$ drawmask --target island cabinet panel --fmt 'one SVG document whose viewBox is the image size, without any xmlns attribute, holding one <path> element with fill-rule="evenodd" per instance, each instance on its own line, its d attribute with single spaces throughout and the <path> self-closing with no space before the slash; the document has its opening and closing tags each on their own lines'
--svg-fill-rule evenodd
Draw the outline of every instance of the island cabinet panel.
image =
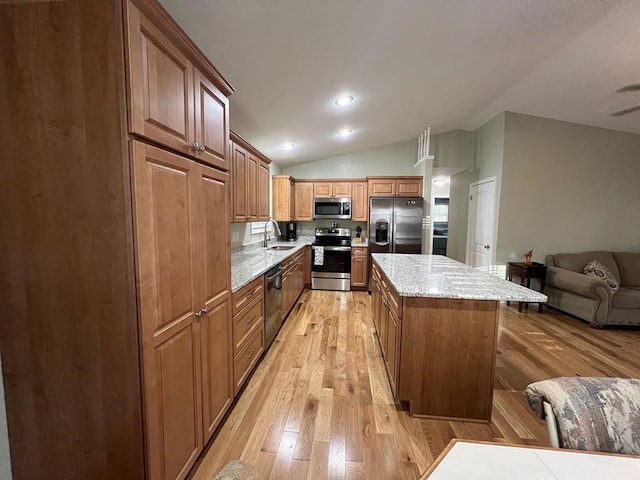
<svg viewBox="0 0 640 480">
<path fill-rule="evenodd" d="M 499 302 L 486 300 L 470 300 L 435 298 L 406 298 L 401 326 L 401 337 L 398 398 L 409 402 L 409 413 L 416 416 L 490 422 L 491 415 L 498 322 Z"/>
</svg>

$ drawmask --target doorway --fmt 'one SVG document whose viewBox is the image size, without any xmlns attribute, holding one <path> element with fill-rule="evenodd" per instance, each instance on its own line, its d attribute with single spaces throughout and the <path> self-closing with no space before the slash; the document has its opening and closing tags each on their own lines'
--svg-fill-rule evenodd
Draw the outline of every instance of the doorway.
<svg viewBox="0 0 640 480">
<path fill-rule="evenodd" d="M 495 177 L 491 177 L 470 184 L 469 193 L 467 237 L 466 263 L 473 267 L 482 269 L 488 272 L 493 260 L 495 213 Z"/>
</svg>

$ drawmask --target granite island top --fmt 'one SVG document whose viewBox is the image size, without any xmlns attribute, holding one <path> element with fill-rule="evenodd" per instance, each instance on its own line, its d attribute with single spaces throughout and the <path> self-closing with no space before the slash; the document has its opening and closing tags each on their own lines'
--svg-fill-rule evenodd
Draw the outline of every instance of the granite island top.
<svg viewBox="0 0 640 480">
<path fill-rule="evenodd" d="M 440 255 L 398 254 L 391 254 L 373 253 L 372 257 L 380 267 L 400 296 L 407 297 L 423 297 L 480 300 L 516 301 L 523 302 L 547 302 L 547 296 L 535 291 Z"/>
</svg>

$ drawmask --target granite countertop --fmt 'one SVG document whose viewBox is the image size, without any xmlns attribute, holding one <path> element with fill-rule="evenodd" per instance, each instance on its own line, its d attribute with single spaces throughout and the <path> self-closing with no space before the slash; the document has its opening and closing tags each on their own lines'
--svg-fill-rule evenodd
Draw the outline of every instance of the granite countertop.
<svg viewBox="0 0 640 480">
<path fill-rule="evenodd" d="M 375 253 L 371 256 L 378 264 L 399 294 L 404 297 L 420 297 L 510 301 L 533 302 L 547 302 L 547 296 L 535 291 L 489 274 L 456 261 L 444 256 L 436 255 L 401 254 L 385 254 Z"/>
<path fill-rule="evenodd" d="M 289 250 L 267 250 L 260 246 L 255 246 L 232 253 L 231 258 L 231 285 L 233 293 L 257 278 L 288 257 L 296 253 L 311 243 L 307 237 L 293 242 L 270 242 L 269 246 L 285 245 L 295 247 Z"/>
</svg>

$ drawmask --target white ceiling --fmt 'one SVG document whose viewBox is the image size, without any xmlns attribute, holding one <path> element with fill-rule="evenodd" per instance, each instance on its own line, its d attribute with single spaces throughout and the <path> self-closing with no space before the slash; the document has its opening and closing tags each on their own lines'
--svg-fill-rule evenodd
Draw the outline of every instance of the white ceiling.
<svg viewBox="0 0 640 480">
<path fill-rule="evenodd" d="M 237 90 L 230 99 L 231 127 L 267 156 L 283 165 L 295 164 L 416 138 L 423 129 L 432 125 L 434 133 L 457 129 L 475 129 L 502 111 L 507 110 L 640 134 L 640 111 L 617 119 L 609 114 L 640 103 L 640 93 L 615 94 L 619 87 L 640 82 L 640 0 L 207 0 L 159 0 Z M 356 100 L 348 107 L 338 108 L 333 102 L 342 93 L 352 94 Z M 346 140 L 336 136 L 337 131 L 345 127 L 355 130 Z M 287 152 L 279 147 L 285 142 L 293 142 L 297 147 Z"/>
</svg>

